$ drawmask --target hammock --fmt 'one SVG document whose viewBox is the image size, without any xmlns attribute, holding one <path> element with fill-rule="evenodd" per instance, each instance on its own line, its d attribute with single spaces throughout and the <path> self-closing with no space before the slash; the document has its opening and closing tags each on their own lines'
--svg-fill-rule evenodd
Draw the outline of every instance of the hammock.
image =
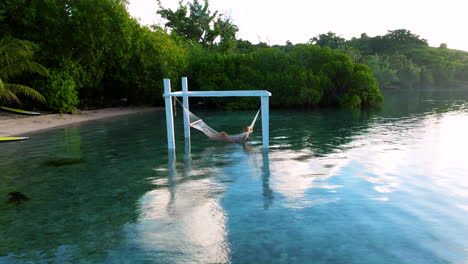
<svg viewBox="0 0 468 264">
<path fill-rule="evenodd" d="M 191 112 L 186 108 L 183 105 L 177 98 L 175 98 L 177 101 L 188 114 L 190 127 L 199 130 L 212 140 L 223 141 L 234 143 L 241 143 L 247 140 L 247 139 L 252 132 L 258 116 L 260 112 L 260 108 L 257 112 L 252 122 L 249 127 L 251 130 L 237 134 L 233 135 L 229 135 L 224 132 L 219 132 L 213 129 L 209 126 L 200 118 Z"/>
</svg>

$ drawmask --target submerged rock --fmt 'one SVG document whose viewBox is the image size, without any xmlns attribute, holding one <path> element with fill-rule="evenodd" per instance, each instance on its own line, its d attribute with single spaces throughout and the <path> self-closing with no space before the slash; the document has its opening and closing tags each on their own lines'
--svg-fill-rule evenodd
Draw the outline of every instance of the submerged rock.
<svg viewBox="0 0 468 264">
<path fill-rule="evenodd" d="M 7 202 L 7 204 L 19 204 L 30 199 L 30 198 L 23 194 L 19 192 L 11 192 L 9 193 L 10 197 Z"/>
<path fill-rule="evenodd" d="M 85 160 L 80 158 L 68 158 L 66 159 L 61 159 L 48 161 L 43 163 L 43 165 L 49 166 L 53 166 L 57 167 L 61 166 L 77 164 L 85 162 Z"/>
</svg>

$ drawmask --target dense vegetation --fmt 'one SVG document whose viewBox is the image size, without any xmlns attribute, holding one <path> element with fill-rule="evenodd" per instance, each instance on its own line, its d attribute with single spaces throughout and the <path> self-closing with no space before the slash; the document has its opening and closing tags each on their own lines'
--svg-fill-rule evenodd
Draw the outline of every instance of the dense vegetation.
<svg viewBox="0 0 468 264">
<path fill-rule="evenodd" d="M 36 54 L 36 60 L 50 70 L 47 78 L 36 75 L 26 75 L 18 76 L 20 81 L 28 84 L 44 95 L 48 107 L 55 111 L 66 112 L 73 109 L 80 103 L 82 107 L 97 107 L 119 103 L 120 98 L 126 98 L 133 103 L 161 103 L 162 78 L 178 78 L 187 66 L 188 54 L 186 44 L 180 43 L 160 27 L 149 28 L 140 26 L 138 22 L 130 17 L 123 2 L 115 0 L 76 0 L 72 1 L 62 0 L 7 0 L 0 3 L 0 37 L 10 36 L 35 43 L 40 49 Z"/>
<path fill-rule="evenodd" d="M 53 111 L 68 112 L 78 106 L 82 108 L 109 106 L 125 103 L 162 105 L 162 78 L 171 78 L 175 88 L 181 76 L 189 76 L 190 90 L 269 89 L 273 94 L 272 105 L 278 107 L 311 107 L 335 105 L 356 108 L 375 105 L 383 101 L 375 76 L 383 86 L 400 84 L 411 87 L 421 84 L 439 84 L 467 77 L 466 54 L 444 48 L 436 49 L 427 47 L 425 43 L 413 43 L 392 39 L 391 50 L 372 43 L 382 38 L 388 48 L 388 36 L 372 38 L 365 36 L 347 41 L 331 33 L 313 38 L 310 43 L 270 47 L 265 43 L 254 44 L 236 38 L 237 28 L 230 19 L 217 12 L 210 11 L 207 1 L 194 0 L 185 4 L 181 2 L 176 10 L 167 9 L 161 6 L 157 13 L 168 21 L 164 28 L 157 26 L 142 26 L 128 14 L 125 0 L 5 0 L 0 3 L 0 39 L 22 40 L 31 45 L 34 58 L 28 57 L 29 61 L 47 67 L 47 73 L 17 69 L 16 74 L 9 76 L 8 83 L 20 83 L 32 87 L 45 97 L 46 106 Z M 215 105 L 231 109 L 255 107 L 258 102 L 247 99 L 209 101 Z M 34 94 L 18 92 L 15 96 L 32 95 L 41 100 L 40 95 Z M 0 89 L 0 100 L 6 98 L 4 90 Z"/>
<path fill-rule="evenodd" d="M 365 65 L 353 63 L 349 56 L 329 48 L 310 45 L 295 45 L 289 53 L 276 48 L 262 48 L 248 54 L 211 52 L 200 48 L 192 48 L 189 75 L 194 87 L 205 90 L 265 89 L 271 91 L 274 95 L 271 99 L 272 106 L 281 107 L 331 105 L 340 105 L 352 107 L 369 106 L 381 102 L 383 98 L 370 69 Z M 256 99 L 230 99 L 226 101 L 216 100 L 217 105 L 223 105 L 228 108 L 242 108 L 255 107 Z"/>
<path fill-rule="evenodd" d="M 453 86 L 460 82 L 465 83 L 468 81 L 468 53 L 463 51 L 447 49 L 447 44 L 443 43 L 437 48 L 429 47 L 426 40 L 404 29 L 390 31 L 384 36 L 369 37 L 365 33 L 361 34 L 360 38 L 353 38 L 347 41 L 334 33 L 330 32 L 318 36 L 311 39 L 310 43 L 316 44 L 322 46 L 327 46 L 341 51 L 352 57 L 355 62 L 362 63 L 370 66 L 381 87 L 400 87 L 404 88 L 440 86 Z"/>
</svg>

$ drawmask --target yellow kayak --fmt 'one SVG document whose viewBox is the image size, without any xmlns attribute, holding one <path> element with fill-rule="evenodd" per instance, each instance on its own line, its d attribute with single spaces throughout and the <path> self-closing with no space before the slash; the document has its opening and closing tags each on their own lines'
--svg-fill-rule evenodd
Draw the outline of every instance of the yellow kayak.
<svg viewBox="0 0 468 264">
<path fill-rule="evenodd" d="M 17 113 L 17 114 L 34 115 L 41 115 L 41 113 L 29 111 L 17 109 L 6 107 L 0 107 L 0 109 L 10 112 Z"/>
<path fill-rule="evenodd" d="M 6 142 L 17 141 L 29 139 L 29 137 L 0 137 L 0 142 Z"/>
</svg>

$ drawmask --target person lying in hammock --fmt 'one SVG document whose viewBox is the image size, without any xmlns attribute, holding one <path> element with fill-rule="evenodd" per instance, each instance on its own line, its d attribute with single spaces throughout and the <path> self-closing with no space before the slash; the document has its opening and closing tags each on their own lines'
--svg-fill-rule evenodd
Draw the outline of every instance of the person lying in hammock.
<svg viewBox="0 0 468 264">
<path fill-rule="evenodd" d="M 216 140 L 221 141 L 232 143 L 241 143 L 245 141 L 246 141 L 250 134 L 251 133 L 253 132 L 253 128 L 252 128 L 249 126 L 244 127 L 244 128 L 240 137 L 235 137 L 231 136 L 225 132 L 224 131 L 220 132 L 214 136 L 212 138 Z"/>
</svg>

